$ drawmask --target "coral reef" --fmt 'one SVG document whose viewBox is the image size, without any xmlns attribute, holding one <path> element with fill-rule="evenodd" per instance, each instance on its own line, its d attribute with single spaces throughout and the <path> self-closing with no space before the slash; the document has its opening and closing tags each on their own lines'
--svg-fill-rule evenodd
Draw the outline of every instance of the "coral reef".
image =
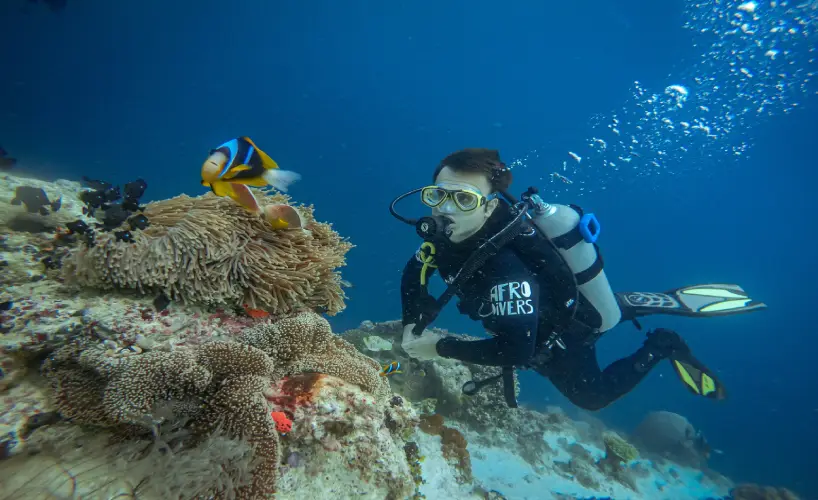
<svg viewBox="0 0 818 500">
<path fill-rule="evenodd" d="M 707 441 L 703 437 L 684 416 L 675 413 L 664 411 L 650 412 L 635 429 L 631 438 L 635 445 L 646 453 L 653 454 L 672 460 L 677 463 L 694 467 L 701 467 L 705 465 L 710 451 Z"/>
<path fill-rule="evenodd" d="M 0 313 L 4 334 L 0 340 L 0 454 L 3 470 L 0 489 L 18 499 L 60 495 L 88 498 L 138 495 L 142 498 L 214 497 L 225 498 L 296 497 L 312 483 L 317 497 L 324 495 L 314 477 L 326 478 L 325 488 L 339 491 L 342 497 L 403 498 L 417 489 L 403 448 L 418 422 L 412 405 L 391 394 L 387 380 L 378 376 L 380 365 L 334 334 L 325 319 L 310 310 L 337 313 L 344 305 L 337 270 L 350 246 L 325 224 L 315 222 L 310 207 L 302 208 L 307 229 L 273 232 L 208 196 L 151 203 L 145 211 L 151 226 L 133 230 L 134 242 L 116 241 L 109 231 L 97 233 L 95 241 L 59 241 L 65 253 L 63 270 L 43 264 L 43 256 L 53 256 L 56 227 L 72 219 L 94 222 L 81 213 L 77 183 L 44 188 L 50 198 L 63 198 L 62 212 L 30 215 L 48 221 L 23 234 L 7 225 L 0 249 L 5 272 Z M 276 314 L 247 317 L 227 309 L 205 310 L 215 304 L 233 305 L 240 301 L 250 307 L 263 307 Z M 217 284 L 209 276 L 229 263 L 244 270 Z M 99 294 L 111 288 L 164 294 L 174 300 L 169 303 L 141 293 Z M 224 208 L 222 219 L 237 226 L 232 229 L 212 220 Z M 287 419 L 293 427 L 280 428 L 280 419 Z M 197 228 L 192 215 L 201 216 Z"/>
<path fill-rule="evenodd" d="M 273 231 L 223 199 L 180 197 L 147 205 L 145 213 L 151 225 L 132 229 L 133 242 L 117 239 L 113 223 L 93 239 L 69 238 L 59 229 L 74 219 L 93 224 L 78 201 L 79 183 L 50 183 L 9 176 L 9 186 L 41 186 L 49 200 L 62 200 L 61 208 L 30 214 L 25 207 L 1 205 L 9 193 L 0 194 L 0 329 L 0 497 L 5 499 L 72 498 L 328 498 L 400 499 L 405 498 L 669 498 L 688 500 L 726 495 L 733 483 L 711 470 L 693 469 L 656 450 L 654 461 L 642 457 L 623 439 L 608 433 L 602 421 L 584 414 L 577 423 L 558 407 L 508 409 L 499 383 L 465 397 L 462 383 L 496 376 L 498 369 L 445 360 L 419 362 L 408 358 L 400 347 L 401 322 L 365 323 L 338 336 L 319 312 L 335 313 L 344 307 L 338 269 L 349 246 L 328 225 L 316 222 L 309 207 L 302 207 L 305 229 Z M 733 498 L 792 499 L 785 490 L 744 485 L 733 490 Z M 379 376 L 382 363 L 401 362 L 401 373 Z M 283 196 L 272 196 L 264 202 L 289 202 Z M 210 275 L 221 272 L 221 283 Z"/>
<path fill-rule="evenodd" d="M 30 453 L 20 454 L 2 463 L 3 474 L 0 480 L 4 500 L 24 500 L 40 498 L 189 498 L 204 497 L 211 491 L 224 491 L 232 494 L 234 489 L 250 484 L 253 450 L 247 442 L 227 438 L 220 434 L 211 435 L 197 447 L 186 447 L 184 439 L 185 433 L 177 428 L 156 429 L 155 435 L 149 438 L 122 441 L 97 428 L 92 431 L 71 424 L 59 424 L 38 431 L 29 441 Z"/>
<path fill-rule="evenodd" d="M 444 417 L 439 414 L 421 416 L 419 427 L 425 433 L 432 435 L 440 436 L 441 440 L 441 448 L 444 458 L 458 471 L 457 480 L 461 483 L 469 483 L 473 480 L 470 455 L 467 449 L 467 443 L 466 439 L 460 431 L 454 428 L 444 425 Z"/>
<path fill-rule="evenodd" d="M 277 230 L 228 199 L 207 194 L 193 198 L 184 195 L 148 204 L 143 213 L 150 221 L 150 226 L 132 231 L 134 242 L 119 241 L 111 232 L 98 235 L 94 245 L 82 244 L 64 260 L 64 278 L 69 282 L 102 289 L 124 289 L 153 294 L 162 293 L 173 300 L 214 305 L 246 305 L 278 315 L 287 314 L 302 308 L 319 309 L 332 315 L 344 309 L 344 294 L 337 268 L 345 264 L 344 256 L 352 246 L 332 230 L 330 225 L 315 221 L 311 207 L 298 207 L 306 221 L 305 229 Z M 289 200 L 281 194 L 264 198 L 265 203 L 285 203 Z"/>
<path fill-rule="evenodd" d="M 417 416 L 408 404 L 380 403 L 361 388 L 333 376 L 304 373 L 283 379 L 265 395 L 275 406 L 292 415 L 293 428 L 282 441 L 285 457 L 303 457 L 283 473 L 282 486 L 298 495 L 294 498 L 324 498 L 330 494 L 339 498 L 361 497 L 374 498 L 406 498 L 415 490 L 415 484 L 404 449 L 404 438 L 416 424 Z M 331 477 L 331 481 L 325 481 L 326 470 L 340 471 Z"/>
<path fill-rule="evenodd" d="M 621 463 L 628 464 L 638 458 L 638 450 L 623 438 L 614 432 L 606 432 L 603 436 L 603 440 L 605 447 L 605 457 L 596 464 L 602 472 L 633 490 L 638 490 L 633 477 L 629 473 L 629 469 L 622 467 Z"/>
<path fill-rule="evenodd" d="M 192 418 L 196 436 L 209 436 L 217 429 L 229 436 L 252 444 L 257 462 L 250 485 L 240 487 L 234 492 L 237 498 L 250 498 L 274 492 L 279 457 L 278 435 L 263 393 L 271 386 L 272 361 L 260 350 L 238 343 L 216 342 L 189 349 L 180 349 L 170 352 L 152 351 L 124 357 L 114 357 L 100 344 L 86 338 L 78 338 L 56 351 L 43 363 L 42 372 L 53 387 L 55 406 L 63 417 L 74 423 L 106 427 L 128 436 L 140 436 L 151 425 L 164 422 L 165 418 L 156 418 L 160 403 L 168 406 L 174 416 Z"/>
<path fill-rule="evenodd" d="M 732 500 L 798 500 L 799 498 L 795 493 L 785 488 L 778 488 L 753 484 L 743 484 L 735 487 L 731 492 L 731 496 Z"/>
<path fill-rule="evenodd" d="M 391 395 L 388 382 L 384 378 L 379 376 L 380 366 L 378 362 L 364 355 L 351 344 L 333 333 L 327 320 L 315 313 L 305 312 L 274 322 L 263 322 L 245 330 L 239 335 L 239 340 L 260 349 L 276 360 L 275 378 L 305 372 L 317 372 L 332 375 L 359 386 L 376 397 L 380 402 L 385 402 Z"/>
</svg>

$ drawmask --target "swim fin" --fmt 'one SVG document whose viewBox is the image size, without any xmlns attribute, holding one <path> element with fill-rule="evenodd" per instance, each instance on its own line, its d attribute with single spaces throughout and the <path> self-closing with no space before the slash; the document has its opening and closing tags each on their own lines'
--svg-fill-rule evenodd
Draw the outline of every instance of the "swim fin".
<svg viewBox="0 0 818 500">
<path fill-rule="evenodd" d="M 717 400 L 722 400 L 726 398 L 726 391 L 723 385 L 709 369 L 688 352 L 671 355 L 670 360 L 676 373 L 682 382 L 689 391 L 695 394 Z"/>
<path fill-rule="evenodd" d="M 766 308 L 766 304 L 751 299 L 740 286 L 731 284 L 706 284 L 683 287 L 662 293 L 648 292 L 615 292 L 616 297 L 622 312 L 622 320 L 632 320 L 638 317 L 657 314 L 665 314 L 696 317 L 708 317 L 729 315 L 755 311 Z"/>
</svg>

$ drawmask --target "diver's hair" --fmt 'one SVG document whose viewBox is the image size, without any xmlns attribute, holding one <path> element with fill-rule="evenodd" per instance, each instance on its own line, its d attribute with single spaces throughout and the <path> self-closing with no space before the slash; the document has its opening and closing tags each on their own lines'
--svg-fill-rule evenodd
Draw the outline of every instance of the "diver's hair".
<svg viewBox="0 0 818 500">
<path fill-rule="evenodd" d="M 485 174 L 492 186 L 492 193 L 500 191 L 506 191 L 512 183 L 512 171 L 501 161 L 498 150 L 479 148 L 467 148 L 450 154 L 442 160 L 435 170 L 433 176 L 433 182 L 443 168 L 448 167 L 457 172 L 472 172 Z"/>
</svg>

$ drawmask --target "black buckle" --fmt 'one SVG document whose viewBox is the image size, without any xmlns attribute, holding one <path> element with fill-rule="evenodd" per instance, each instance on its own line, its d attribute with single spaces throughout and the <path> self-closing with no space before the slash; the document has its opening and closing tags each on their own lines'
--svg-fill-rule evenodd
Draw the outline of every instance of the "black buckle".
<svg viewBox="0 0 818 500">
<path fill-rule="evenodd" d="M 559 334 L 555 332 L 552 332 L 544 344 L 547 349 L 552 350 L 555 345 L 564 350 L 568 348 L 567 347 Z"/>
</svg>

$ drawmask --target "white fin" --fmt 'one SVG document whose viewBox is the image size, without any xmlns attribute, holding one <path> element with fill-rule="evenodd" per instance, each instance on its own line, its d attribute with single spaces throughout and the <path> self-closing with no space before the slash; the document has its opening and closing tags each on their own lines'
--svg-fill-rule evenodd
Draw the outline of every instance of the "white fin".
<svg viewBox="0 0 818 500">
<path fill-rule="evenodd" d="M 301 175 L 295 172 L 278 169 L 270 169 L 263 172 L 263 177 L 266 182 L 281 192 L 286 192 L 291 184 L 301 179 Z"/>
</svg>

